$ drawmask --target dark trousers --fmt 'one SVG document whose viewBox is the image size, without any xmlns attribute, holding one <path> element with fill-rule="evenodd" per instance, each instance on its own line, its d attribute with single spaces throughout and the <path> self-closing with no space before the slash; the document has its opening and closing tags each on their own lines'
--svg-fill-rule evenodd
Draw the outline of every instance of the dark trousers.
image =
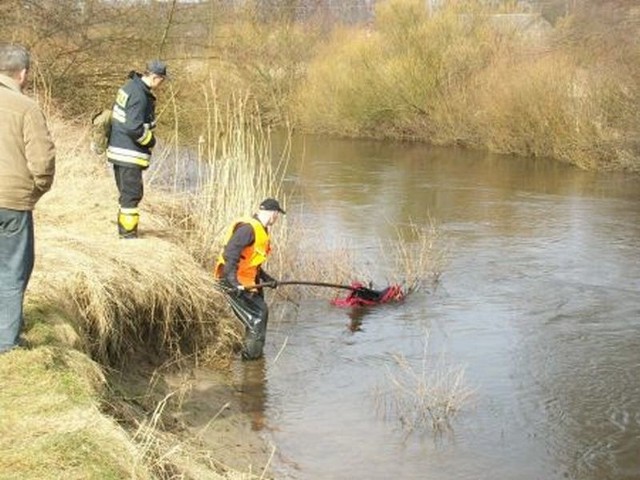
<svg viewBox="0 0 640 480">
<path fill-rule="evenodd" d="M 129 209 L 130 208 L 137 208 L 143 197 L 144 191 L 142 173 L 142 169 L 135 166 L 124 166 L 113 164 L 116 184 L 119 192 L 119 204 L 121 208 Z"/>
<path fill-rule="evenodd" d="M 142 199 L 144 191 L 143 186 L 142 169 L 136 166 L 123 166 L 114 164 L 114 175 L 119 194 L 118 228 L 118 233 L 121 238 L 137 238 L 138 234 L 139 212 L 138 205 Z"/>
<path fill-rule="evenodd" d="M 18 344 L 18 340 L 23 321 L 23 305 L 24 295 L 34 266 L 34 238 L 33 217 L 31 211 L 19 211 L 0 208 L 0 353 L 9 350 Z"/>
<path fill-rule="evenodd" d="M 254 360 L 262 357 L 266 336 L 268 320 L 268 307 L 264 299 L 260 293 L 242 292 L 232 292 L 227 296 L 230 305 L 235 314 L 245 327 L 245 332 L 244 347 L 242 355 L 245 360 Z"/>
</svg>

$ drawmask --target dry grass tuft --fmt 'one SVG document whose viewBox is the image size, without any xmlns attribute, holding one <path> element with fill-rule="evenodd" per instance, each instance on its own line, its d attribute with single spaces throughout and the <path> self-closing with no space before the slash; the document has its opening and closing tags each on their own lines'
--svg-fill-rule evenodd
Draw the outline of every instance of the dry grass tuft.
<svg viewBox="0 0 640 480">
<path fill-rule="evenodd" d="M 406 433 L 428 430 L 438 433 L 451 429 L 451 421 L 469 401 L 473 393 L 472 389 L 466 385 L 464 368 L 451 366 L 446 363 L 442 357 L 435 360 L 429 351 L 429 336 L 427 331 L 424 344 L 423 355 L 419 365 L 414 365 L 402 355 L 393 354 L 394 367 L 387 367 L 388 387 L 380 388 L 379 409 L 386 418 L 397 420 Z"/>
<path fill-rule="evenodd" d="M 404 290 L 408 293 L 416 291 L 426 285 L 436 285 L 439 280 L 447 261 L 448 252 L 442 231 L 437 225 L 431 218 L 427 226 L 422 226 L 411 222 L 406 227 L 396 229 L 397 239 L 385 251 L 394 251 L 395 269 L 402 277 L 392 282 L 405 284 Z"/>
<path fill-rule="evenodd" d="M 309 236 L 309 230 L 299 223 L 292 222 L 288 232 L 287 243 L 280 248 L 287 253 L 281 257 L 281 270 L 287 274 L 280 280 L 300 280 L 316 282 L 324 282 L 340 284 L 349 284 L 355 280 L 369 280 L 369 274 L 363 270 L 363 265 L 358 262 L 354 254 L 355 250 L 346 239 L 337 239 L 328 234 L 328 238 L 323 238 L 323 232 L 315 231 Z M 300 286 L 292 285 L 277 291 L 288 299 L 297 299 L 307 297 L 327 297 L 327 289 L 307 286 Z M 319 250 L 318 245 L 329 245 L 325 251 Z M 336 290 L 335 294 L 344 293 Z"/>
<path fill-rule="evenodd" d="M 345 238 L 337 239 L 332 236 L 322 239 L 322 232 L 315 232 L 311 237 L 307 231 L 294 222 L 288 226 L 288 243 L 282 247 L 288 254 L 279 261 L 280 269 L 287 274 L 280 280 L 300 280 L 348 285 L 355 281 L 360 281 L 374 288 L 395 284 L 400 285 L 406 294 L 410 294 L 424 287 L 432 287 L 437 284 L 446 264 L 448 252 L 442 230 L 433 220 L 427 226 L 412 224 L 395 226 L 396 238 L 389 242 L 381 242 L 378 248 L 380 258 L 390 258 L 393 266 L 393 273 L 386 279 L 387 285 L 376 285 L 368 264 L 357 257 L 358 249 Z M 327 298 L 327 289 L 308 286 L 291 285 L 277 291 L 279 295 L 289 300 L 315 296 Z M 326 250 L 322 251 L 318 250 L 318 245 L 327 245 Z M 335 290 L 334 295 L 343 295 L 345 291 Z"/>
</svg>

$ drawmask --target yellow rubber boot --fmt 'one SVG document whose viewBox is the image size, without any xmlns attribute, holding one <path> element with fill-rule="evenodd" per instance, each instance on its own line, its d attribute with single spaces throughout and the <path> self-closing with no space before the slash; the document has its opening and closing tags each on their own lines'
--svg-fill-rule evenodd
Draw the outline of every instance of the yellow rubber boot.
<svg viewBox="0 0 640 480">
<path fill-rule="evenodd" d="M 118 214 L 118 231 L 120 238 L 127 239 L 133 239 L 138 237 L 139 210 L 136 208 L 121 208 Z"/>
</svg>

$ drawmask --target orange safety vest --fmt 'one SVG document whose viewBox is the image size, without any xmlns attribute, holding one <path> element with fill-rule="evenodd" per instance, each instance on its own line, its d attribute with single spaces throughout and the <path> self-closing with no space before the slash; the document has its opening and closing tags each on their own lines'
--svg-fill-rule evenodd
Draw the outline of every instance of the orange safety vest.
<svg viewBox="0 0 640 480">
<path fill-rule="evenodd" d="M 254 243 L 247 246 L 242 250 L 238 266 L 237 274 L 237 278 L 240 283 L 245 286 L 255 285 L 259 267 L 267 258 L 271 250 L 269 236 L 268 232 L 259 220 L 251 217 L 237 219 L 229 228 L 225 236 L 224 242 L 223 251 L 235 231 L 240 224 L 245 223 L 250 224 L 253 229 L 255 237 Z M 215 277 L 219 279 L 223 277 L 223 273 L 225 261 L 222 253 L 218 257 L 214 273 Z"/>
</svg>

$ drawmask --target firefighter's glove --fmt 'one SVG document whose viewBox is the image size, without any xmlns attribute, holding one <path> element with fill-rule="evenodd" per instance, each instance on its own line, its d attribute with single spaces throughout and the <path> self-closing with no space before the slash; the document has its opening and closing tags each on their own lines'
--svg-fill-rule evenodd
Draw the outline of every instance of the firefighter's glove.
<svg viewBox="0 0 640 480">
<path fill-rule="evenodd" d="M 156 142 L 155 136 L 151 133 L 151 127 L 149 123 L 143 123 L 143 133 L 141 137 L 137 141 L 139 144 L 150 149 L 151 149 L 155 146 Z"/>
</svg>

